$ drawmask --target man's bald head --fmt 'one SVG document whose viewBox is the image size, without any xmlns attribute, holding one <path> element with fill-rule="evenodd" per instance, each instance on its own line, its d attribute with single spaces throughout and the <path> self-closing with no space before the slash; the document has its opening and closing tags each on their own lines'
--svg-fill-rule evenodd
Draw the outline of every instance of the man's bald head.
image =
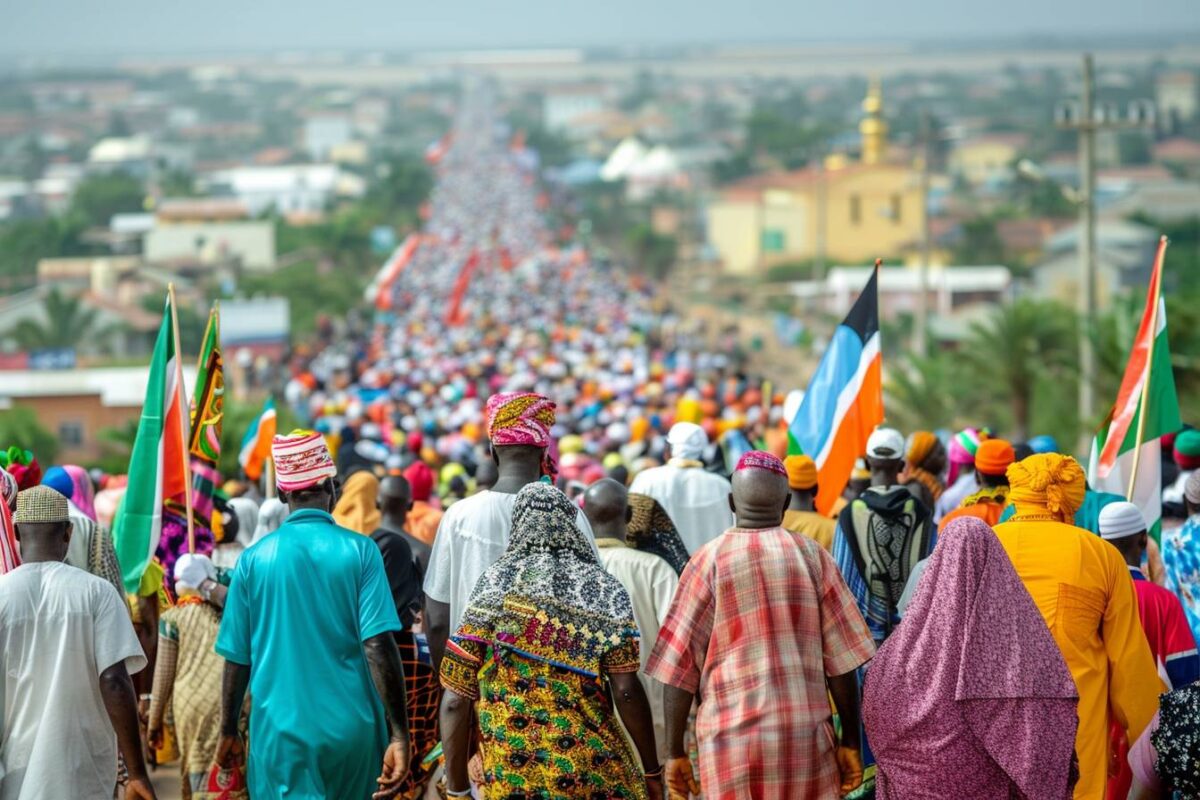
<svg viewBox="0 0 1200 800">
<path fill-rule="evenodd" d="M 411 487 L 407 479 L 402 476 L 392 476 L 384 477 L 379 486 L 377 504 L 383 516 L 403 521 L 412 505 L 412 496 Z"/>
<path fill-rule="evenodd" d="M 754 529 L 775 527 L 781 524 L 784 512 L 790 501 L 790 491 L 786 475 L 764 469 L 751 468 L 736 471 L 731 478 L 732 492 L 730 496 L 730 505 L 735 514 L 738 527 Z"/>
<path fill-rule="evenodd" d="M 605 478 L 591 485 L 584 494 L 583 500 L 584 512 L 598 538 L 610 537 L 623 539 L 630 514 L 627 489 L 620 483 L 610 478 Z"/>
</svg>

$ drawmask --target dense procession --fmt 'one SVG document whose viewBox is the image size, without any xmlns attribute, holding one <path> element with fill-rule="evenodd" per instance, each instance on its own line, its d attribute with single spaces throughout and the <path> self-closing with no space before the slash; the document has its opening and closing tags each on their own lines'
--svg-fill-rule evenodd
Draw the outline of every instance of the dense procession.
<svg viewBox="0 0 1200 800">
<path fill-rule="evenodd" d="M 1200 433 L 1181 423 L 1170 373 L 1153 375 L 1163 249 L 1118 403 L 1085 468 L 1048 434 L 1021 443 L 984 428 L 904 434 L 886 424 L 880 380 L 879 299 L 873 277 L 834 334 L 806 392 L 779 393 L 665 302 L 661 291 L 549 228 L 555 197 L 540 185 L 537 161 L 499 118 L 485 84 L 465 94 L 453 131 L 429 153 L 438 177 L 421 231 L 395 249 L 369 290 L 372 324 L 324 329 L 286 363 L 286 381 L 245 437 L 236 476 L 215 469 L 224 382 L 219 351 L 205 349 L 193 399 L 185 394 L 169 300 L 127 476 L 40 464 L 37 453 L 11 448 L 0 457 L 0 800 L 154 798 L 170 783 L 186 798 L 484 798 L 488 800 L 772 800 L 847 797 L 1025 799 L 1200 798 Z M 285 414 L 299 429 L 276 431 Z"/>
</svg>

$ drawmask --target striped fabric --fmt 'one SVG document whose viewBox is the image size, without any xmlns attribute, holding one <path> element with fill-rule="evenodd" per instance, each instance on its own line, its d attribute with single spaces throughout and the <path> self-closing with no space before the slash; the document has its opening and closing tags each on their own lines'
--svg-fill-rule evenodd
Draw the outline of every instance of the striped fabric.
<svg viewBox="0 0 1200 800">
<path fill-rule="evenodd" d="M 411 759 L 409 771 L 401 784 L 396 796 L 402 800 L 417 800 L 425 795 L 425 790 L 437 766 L 437 759 L 426 762 L 426 758 L 439 744 L 438 720 L 442 689 L 426 652 L 422 658 L 421 648 L 411 631 L 405 630 L 394 634 L 403 666 L 409 724 Z"/>
<path fill-rule="evenodd" d="M 6 574 L 21 564 L 15 538 L 15 532 L 11 509 L 15 502 L 18 490 L 15 479 L 4 469 L 0 467 L 0 575 Z"/>
<path fill-rule="evenodd" d="M 275 436 L 272 446 L 272 455 L 275 463 L 277 484 L 280 491 L 289 492 L 311 488 L 327 478 L 331 478 L 336 475 L 336 468 L 324 439 L 319 433 L 308 431 L 298 431 L 288 435 Z"/>
</svg>

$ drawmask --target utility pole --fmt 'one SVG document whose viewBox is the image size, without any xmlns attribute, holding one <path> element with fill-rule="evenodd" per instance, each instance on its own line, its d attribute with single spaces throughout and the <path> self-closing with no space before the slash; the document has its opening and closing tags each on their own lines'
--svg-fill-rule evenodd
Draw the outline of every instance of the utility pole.
<svg viewBox="0 0 1200 800">
<path fill-rule="evenodd" d="M 916 352 L 922 356 L 928 354 L 928 289 L 932 242 L 931 225 L 929 213 L 930 170 L 932 126 L 928 110 L 923 110 L 920 117 L 921 164 L 920 179 L 920 187 L 922 223 L 922 235 L 920 256 L 918 301 L 916 310 L 915 345 Z"/>
<path fill-rule="evenodd" d="M 1115 107 L 1105 107 L 1098 114 L 1095 99 L 1094 67 L 1092 54 L 1083 55 L 1081 101 L 1078 109 L 1061 105 L 1056 114 L 1058 128 L 1077 130 L 1079 138 L 1079 160 L 1080 180 L 1079 205 L 1080 231 L 1078 241 L 1080 279 L 1079 292 L 1080 337 L 1079 344 L 1080 378 L 1078 405 L 1079 417 L 1083 430 L 1080 452 L 1085 452 L 1090 442 L 1090 428 L 1095 422 L 1095 388 L 1096 368 L 1092 337 L 1095 327 L 1097 303 L 1095 184 L 1095 135 L 1098 130 L 1127 130 L 1153 125 L 1153 106 L 1146 101 L 1136 101 L 1131 105 L 1128 118 L 1121 119 Z"/>
</svg>

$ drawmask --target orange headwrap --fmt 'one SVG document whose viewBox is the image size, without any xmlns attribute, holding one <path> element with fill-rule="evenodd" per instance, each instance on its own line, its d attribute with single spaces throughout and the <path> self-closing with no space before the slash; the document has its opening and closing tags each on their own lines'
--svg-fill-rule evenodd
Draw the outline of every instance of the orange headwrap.
<svg viewBox="0 0 1200 800">
<path fill-rule="evenodd" d="M 1033 455 L 1009 466 L 1007 472 L 1011 487 L 1009 498 L 1016 510 L 1014 520 L 1026 516 L 1039 516 L 1049 514 L 1069 524 L 1084 501 L 1086 489 L 1086 478 L 1083 470 L 1074 458 L 1052 453 Z"/>
<path fill-rule="evenodd" d="M 926 431 L 917 431 L 910 436 L 908 444 L 907 462 L 911 466 L 921 466 L 924 461 L 930 454 L 939 440 L 934 433 Z"/>
<path fill-rule="evenodd" d="M 1015 460 L 1014 448 L 1008 441 L 1001 439 L 989 439 L 980 443 L 976 453 L 975 467 L 981 474 L 997 476 L 1005 474 L 1007 469 Z"/>
<path fill-rule="evenodd" d="M 795 455 L 787 457 L 784 461 L 784 465 L 787 472 L 789 486 L 791 489 L 804 490 L 811 489 L 816 486 L 818 479 L 818 474 L 815 463 L 811 457 L 804 455 Z"/>
</svg>

